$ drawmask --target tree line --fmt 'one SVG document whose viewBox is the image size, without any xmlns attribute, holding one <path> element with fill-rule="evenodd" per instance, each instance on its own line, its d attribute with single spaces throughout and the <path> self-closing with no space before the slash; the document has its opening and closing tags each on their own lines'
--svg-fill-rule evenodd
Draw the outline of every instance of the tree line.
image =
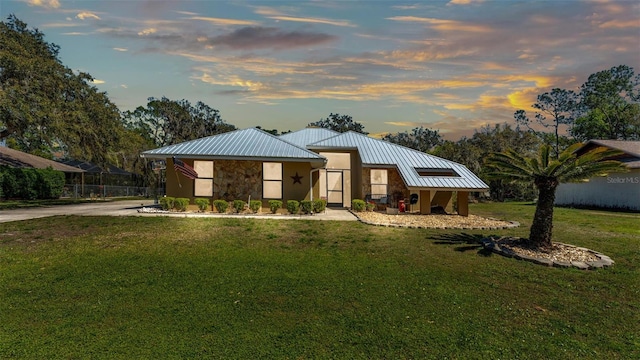
<svg viewBox="0 0 640 360">
<path fill-rule="evenodd" d="M 50 159 L 55 154 L 102 165 L 112 164 L 131 172 L 145 175 L 147 183 L 155 183 L 154 175 L 146 161 L 138 156 L 141 151 L 234 130 L 235 126 L 224 121 L 219 111 L 200 101 L 194 104 L 186 100 L 150 97 L 146 105 L 122 113 L 108 96 L 92 85 L 93 79 L 89 73 L 75 72 L 64 65 L 59 58 L 59 46 L 46 42 L 43 34 L 12 15 L 0 25 L 0 139 L 5 139 L 8 146 Z M 640 140 L 640 78 L 630 66 L 620 65 L 591 75 L 580 89 L 571 90 L 555 88 L 538 96 L 531 115 L 524 110 L 515 111 L 513 124 L 488 125 L 479 129 L 470 137 L 464 137 L 457 141 L 444 140 L 438 131 L 418 126 L 410 131 L 385 134 L 384 140 L 464 164 L 489 184 L 491 197 L 496 200 L 511 198 L 523 199 L 535 197 L 533 188 L 489 177 L 484 162 L 491 153 L 512 150 L 520 154 L 535 154 L 542 145 L 550 145 L 555 156 L 571 144 L 593 138 L 606 139 Z M 353 131 L 367 134 L 364 125 L 345 114 L 330 113 L 329 117 L 307 124 L 340 132 Z M 277 136 L 278 129 L 262 129 Z"/>
</svg>

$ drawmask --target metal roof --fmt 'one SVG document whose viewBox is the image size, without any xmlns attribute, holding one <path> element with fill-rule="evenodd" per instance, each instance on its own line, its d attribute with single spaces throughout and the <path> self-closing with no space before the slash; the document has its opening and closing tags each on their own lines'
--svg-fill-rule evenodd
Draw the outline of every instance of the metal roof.
<svg viewBox="0 0 640 360">
<path fill-rule="evenodd" d="M 627 167 L 631 169 L 636 169 L 640 168 L 640 141 L 612 140 L 590 140 L 575 152 L 580 155 L 596 147 L 602 146 L 622 152 L 626 154 L 614 158 L 622 163 Z"/>
<path fill-rule="evenodd" d="M 165 159 L 173 156 L 196 159 L 209 159 L 262 160 L 303 162 L 310 162 L 322 167 L 327 160 L 316 153 L 288 142 L 257 128 L 243 129 L 167 146 L 143 152 L 141 156 L 145 158 Z"/>
<path fill-rule="evenodd" d="M 280 135 L 279 138 L 287 141 L 291 143 L 300 147 L 305 147 L 310 144 L 335 136 L 341 134 L 337 132 L 329 129 L 323 128 L 306 128 L 301 130 Z"/>
<path fill-rule="evenodd" d="M 70 173 L 83 173 L 84 170 L 54 161 L 13 149 L 2 146 L 0 146 L 0 165 L 5 165 L 16 168 L 32 168 L 45 169 L 49 167 L 55 170 Z"/>
<path fill-rule="evenodd" d="M 126 171 L 113 165 L 108 164 L 106 170 L 102 168 L 95 164 L 85 161 L 70 159 L 66 160 L 58 160 L 58 162 L 72 167 L 81 169 L 88 173 L 107 173 L 113 175 L 128 175 L 126 176 L 134 175 L 133 173 Z"/>
<path fill-rule="evenodd" d="M 463 165 L 409 148 L 381 140 L 372 138 L 356 132 L 350 131 L 309 145 L 308 148 L 318 151 L 325 150 L 352 150 L 357 149 L 363 165 L 367 167 L 384 166 L 396 166 L 407 187 L 412 188 L 433 188 L 464 189 L 472 191 L 486 190 L 490 187 Z M 457 173 L 459 177 L 443 176 L 422 176 L 418 174 L 418 169 L 451 169 Z"/>
</svg>

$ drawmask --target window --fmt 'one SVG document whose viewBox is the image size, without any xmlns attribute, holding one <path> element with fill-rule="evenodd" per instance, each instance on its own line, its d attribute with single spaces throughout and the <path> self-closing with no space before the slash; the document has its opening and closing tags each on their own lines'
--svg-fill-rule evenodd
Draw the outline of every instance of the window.
<svg viewBox="0 0 640 360">
<path fill-rule="evenodd" d="M 386 169 L 371 169 L 371 199 L 378 199 L 387 196 L 388 184 L 388 173 Z"/>
<path fill-rule="evenodd" d="M 275 163 L 263 162 L 263 198 L 268 199 L 282 199 L 282 178 L 283 176 L 282 163 Z"/>
<path fill-rule="evenodd" d="M 426 177 L 460 177 L 453 169 L 445 168 L 415 168 L 419 176 Z"/>
<path fill-rule="evenodd" d="M 194 160 L 194 170 L 198 173 L 198 178 L 195 179 L 194 186 L 194 196 L 199 197 L 213 197 L 213 184 L 214 170 L 213 161 L 202 161 Z"/>
</svg>

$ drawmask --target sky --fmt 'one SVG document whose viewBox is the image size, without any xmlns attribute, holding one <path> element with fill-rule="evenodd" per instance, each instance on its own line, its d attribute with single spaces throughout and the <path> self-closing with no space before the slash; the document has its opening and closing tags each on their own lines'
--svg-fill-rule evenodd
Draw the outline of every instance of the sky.
<svg viewBox="0 0 640 360">
<path fill-rule="evenodd" d="M 640 72 L 640 1 L 486 1 L 462 0 L 440 1 L 239 1 L 143 0 L 130 1 L 0 0 L 0 15 L 4 21 L 11 14 L 44 33 L 46 41 L 59 45 L 61 63 L 72 69 L 92 74 L 96 88 L 104 92 L 123 111 L 146 105 L 149 97 L 202 102 L 219 111 L 223 120 L 240 128 L 259 126 L 265 129 L 298 130 L 333 113 L 349 115 L 373 136 L 407 131 L 420 126 L 439 131 L 445 138 L 453 140 L 472 135 L 475 129 L 500 123 L 515 125 L 513 114 L 518 109 L 530 110 L 538 95 L 557 87 L 578 90 L 590 74 L 625 63 Z"/>
</svg>

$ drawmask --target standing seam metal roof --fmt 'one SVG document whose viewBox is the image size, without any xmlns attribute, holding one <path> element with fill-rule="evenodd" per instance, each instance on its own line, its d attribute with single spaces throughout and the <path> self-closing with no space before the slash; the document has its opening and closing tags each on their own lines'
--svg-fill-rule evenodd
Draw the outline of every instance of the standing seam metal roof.
<svg viewBox="0 0 640 360">
<path fill-rule="evenodd" d="M 174 156 L 179 157 L 233 159 L 243 158 L 248 159 L 285 159 L 291 161 L 323 162 L 327 160 L 316 153 L 283 140 L 273 135 L 256 128 L 247 128 L 181 143 L 143 152 L 140 156 L 148 158 L 165 158 Z"/>
<path fill-rule="evenodd" d="M 280 135 L 279 138 L 289 142 L 300 147 L 306 148 L 307 145 L 332 137 L 341 134 L 337 132 L 329 129 L 323 128 L 306 128 L 298 131 Z"/>
<path fill-rule="evenodd" d="M 345 149 L 357 148 L 364 166 L 396 165 L 407 187 L 439 188 L 458 188 L 478 190 L 488 189 L 487 185 L 467 168 L 463 165 L 406 147 L 369 137 L 363 134 L 351 131 L 308 145 L 309 149 L 318 150 L 329 149 L 333 150 L 338 148 Z M 434 176 L 420 176 L 416 169 L 422 168 L 445 169 L 453 169 L 460 177 Z"/>
</svg>

